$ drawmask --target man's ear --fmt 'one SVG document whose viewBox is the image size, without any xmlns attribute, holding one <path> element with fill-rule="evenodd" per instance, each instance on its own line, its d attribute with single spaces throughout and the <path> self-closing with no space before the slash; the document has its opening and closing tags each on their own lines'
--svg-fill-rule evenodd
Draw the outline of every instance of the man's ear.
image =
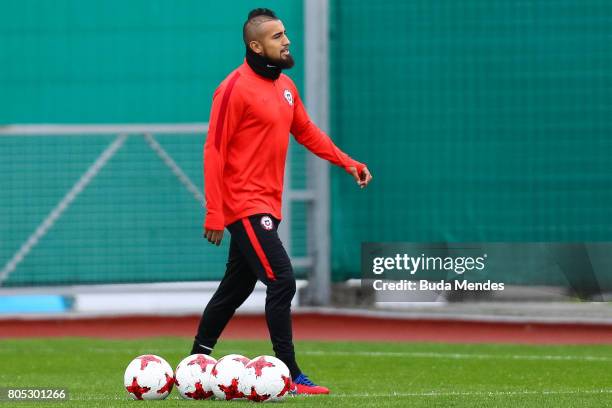
<svg viewBox="0 0 612 408">
<path fill-rule="evenodd" d="M 261 54 L 263 51 L 263 49 L 261 45 L 258 41 L 252 40 L 254 41 L 249 42 L 249 46 L 253 52 L 254 52 L 257 54 Z"/>
</svg>

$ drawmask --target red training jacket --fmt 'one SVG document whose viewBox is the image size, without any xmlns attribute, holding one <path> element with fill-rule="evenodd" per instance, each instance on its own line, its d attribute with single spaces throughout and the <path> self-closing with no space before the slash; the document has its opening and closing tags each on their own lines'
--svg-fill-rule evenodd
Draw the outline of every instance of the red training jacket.
<svg viewBox="0 0 612 408">
<path fill-rule="evenodd" d="M 204 227 L 213 230 L 222 230 L 225 226 L 245 217 L 259 213 L 268 213 L 281 220 L 281 201 L 287 149 L 289 141 L 289 133 L 293 134 L 296 140 L 318 156 L 348 170 L 353 165 L 360 175 L 365 165 L 354 160 L 336 146 L 328 136 L 311 122 L 293 82 L 287 75 L 282 74 L 276 81 L 257 75 L 245 62 L 224 80 L 214 93 L 208 132 L 204 148 L 204 169 L 206 212 Z"/>
</svg>

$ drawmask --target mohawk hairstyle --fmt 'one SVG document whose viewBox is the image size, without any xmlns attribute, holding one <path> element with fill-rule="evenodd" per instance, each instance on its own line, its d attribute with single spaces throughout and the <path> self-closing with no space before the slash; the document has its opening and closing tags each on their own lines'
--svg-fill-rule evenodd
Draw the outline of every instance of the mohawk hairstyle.
<svg viewBox="0 0 612 408">
<path fill-rule="evenodd" d="M 250 20 L 256 17 L 261 16 L 267 16 L 272 18 L 273 19 L 277 19 L 275 12 L 270 9 L 264 8 L 258 8 L 254 9 L 249 12 L 247 20 Z"/>
<path fill-rule="evenodd" d="M 248 48 L 249 38 L 249 32 L 252 25 L 256 26 L 266 21 L 274 20 L 278 20 L 278 18 L 275 13 L 275 12 L 270 9 L 266 8 L 257 8 L 250 11 L 248 15 L 247 19 L 243 26 L 243 39 L 244 43 Z"/>
</svg>

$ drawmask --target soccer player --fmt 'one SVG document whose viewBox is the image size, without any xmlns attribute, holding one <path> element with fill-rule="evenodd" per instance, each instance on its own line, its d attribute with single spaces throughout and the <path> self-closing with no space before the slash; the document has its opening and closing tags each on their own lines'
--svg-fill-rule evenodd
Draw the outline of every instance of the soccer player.
<svg viewBox="0 0 612 408">
<path fill-rule="evenodd" d="M 290 41 L 282 23 L 270 9 L 255 9 L 250 12 L 243 28 L 243 37 L 246 48 L 245 62 L 227 76 L 214 93 L 208 132 L 204 148 L 204 166 L 206 209 L 204 227 L 206 240 L 220 246 L 225 228 L 231 233 L 231 238 L 226 272 L 218 288 L 203 312 L 191 353 L 210 354 L 223 330 L 235 311 L 251 294 L 258 279 L 266 285 L 265 315 L 275 355 L 289 367 L 292 378 L 292 392 L 299 394 L 326 394 L 330 391 L 325 387 L 315 385 L 299 368 L 295 358 L 292 334 L 290 307 L 296 288 L 291 262 L 277 234 L 277 230 L 281 217 L 281 202 L 286 156 L 290 133 L 303 145 L 318 156 L 340 166 L 352 176 L 362 189 L 373 179 L 366 166 L 350 157 L 333 144 L 330 138 L 310 121 L 296 87 L 292 80 L 280 71 L 294 66 L 294 60 L 289 50 Z"/>
</svg>

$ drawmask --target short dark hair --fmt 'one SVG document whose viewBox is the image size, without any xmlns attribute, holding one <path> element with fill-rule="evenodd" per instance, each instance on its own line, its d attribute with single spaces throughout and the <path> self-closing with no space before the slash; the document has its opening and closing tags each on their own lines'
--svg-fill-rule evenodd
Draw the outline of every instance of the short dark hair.
<svg viewBox="0 0 612 408">
<path fill-rule="evenodd" d="M 270 9 L 266 8 L 257 8 L 252 10 L 251 10 L 248 15 L 247 21 L 259 16 L 268 16 L 274 19 L 277 19 L 275 12 Z"/>
<path fill-rule="evenodd" d="M 275 13 L 275 12 L 270 9 L 266 8 L 257 8 L 250 11 L 248 15 L 247 19 L 243 26 L 243 41 L 248 48 L 248 28 L 249 24 L 253 22 L 253 20 L 263 20 L 260 23 L 264 21 L 273 20 L 278 20 L 278 18 Z"/>
</svg>

